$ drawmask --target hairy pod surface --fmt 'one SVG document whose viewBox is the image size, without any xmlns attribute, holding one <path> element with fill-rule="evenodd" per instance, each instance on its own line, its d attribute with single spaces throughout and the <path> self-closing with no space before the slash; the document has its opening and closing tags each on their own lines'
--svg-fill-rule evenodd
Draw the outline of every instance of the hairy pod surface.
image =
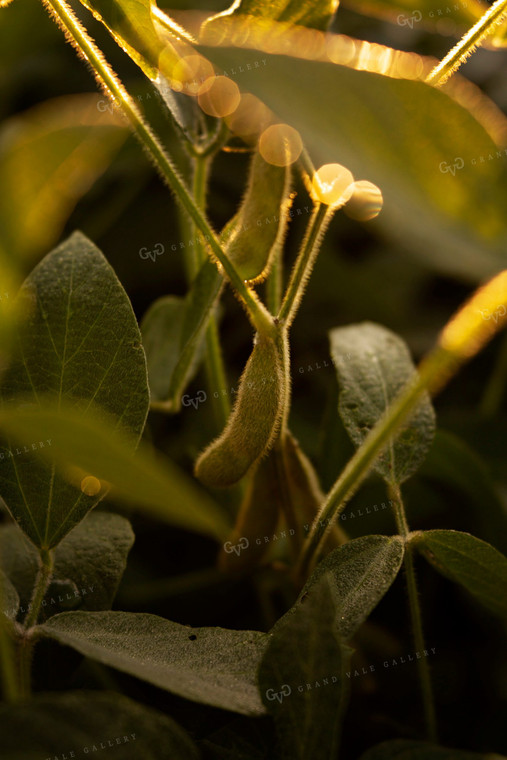
<svg viewBox="0 0 507 760">
<path fill-rule="evenodd" d="M 243 279 L 252 282 L 262 281 L 268 274 L 278 246 L 282 244 L 286 232 L 290 202 L 290 168 L 277 166 L 267 163 L 257 151 L 253 156 L 250 168 L 247 190 L 238 214 L 234 218 L 236 222 L 233 229 L 226 242 L 226 252 Z"/>
<path fill-rule="evenodd" d="M 237 398 L 235 404 L 223 433 L 205 449 L 198 459 L 195 466 L 195 475 L 203 483 L 211 487 L 228 487 L 239 481 L 256 461 L 270 449 L 278 433 L 286 396 L 286 381 L 282 366 L 282 358 L 276 344 L 272 339 L 258 335 L 251 355 L 248 360 L 240 380 Z"/>
</svg>

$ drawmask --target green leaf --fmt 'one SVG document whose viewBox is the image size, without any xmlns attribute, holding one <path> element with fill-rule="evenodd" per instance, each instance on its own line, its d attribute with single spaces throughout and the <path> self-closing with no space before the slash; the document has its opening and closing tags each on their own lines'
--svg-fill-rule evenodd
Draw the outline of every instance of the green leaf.
<svg viewBox="0 0 507 760">
<path fill-rule="evenodd" d="M 302 591 L 295 608 L 304 601 L 305 596 L 322 577 L 328 577 L 329 587 L 332 592 L 335 609 L 334 623 L 344 640 L 350 639 L 375 607 L 390 587 L 397 575 L 402 564 L 404 553 L 403 539 L 398 536 L 371 535 L 354 539 L 329 553 L 319 564 Z"/>
<path fill-rule="evenodd" d="M 203 26 L 201 34 L 205 34 L 206 38 L 219 32 L 223 29 L 227 29 L 227 20 L 232 16 L 255 16 L 265 19 L 270 19 L 290 25 L 300 25 L 325 30 L 328 26 L 338 7 L 339 0 L 235 0 L 232 6 L 227 10 L 210 18 Z"/>
<path fill-rule="evenodd" d="M 180 407 L 182 394 L 195 373 L 203 356 L 204 336 L 223 284 L 223 279 L 214 263 L 208 260 L 202 266 L 195 278 L 184 300 L 170 296 L 159 299 L 150 307 L 141 324 L 141 329 L 147 355 L 150 390 L 153 401 L 164 401 L 171 410 L 177 411 Z"/>
<path fill-rule="evenodd" d="M 0 600 L 2 604 L 2 612 L 10 619 L 15 620 L 19 610 L 20 602 L 18 592 L 8 576 L 3 570 L 0 570 Z"/>
<path fill-rule="evenodd" d="M 237 631 L 218 628 L 191 628 L 152 615 L 121 612 L 70 612 L 55 616 L 37 630 L 41 633 L 75 649 L 84 655 L 128 673 L 187 699 L 249 715 L 257 715 L 263 712 L 256 684 L 255 676 L 265 644 L 265 634 L 255 631 Z"/>
<path fill-rule="evenodd" d="M 335 625 L 336 612 L 334 595 L 329 586 L 331 577 L 324 575 L 313 586 L 306 598 L 280 620 L 269 635 L 270 639 L 259 672 L 259 683 L 264 704 L 275 721 L 282 757 L 294 760 L 328 760 L 337 756 L 342 722 L 348 699 L 348 681 L 344 675 L 353 651 L 345 643 Z"/>
<path fill-rule="evenodd" d="M 243 88 L 263 100 L 281 120 L 298 129 L 316 166 L 338 162 L 346 166 L 358 180 L 367 179 L 382 189 L 384 208 L 372 227 L 379 226 L 393 241 L 439 271 L 474 280 L 486 278 L 506 266 L 507 224 L 504 210 L 507 205 L 507 173 L 505 167 L 505 139 L 507 123 L 494 104 L 460 77 L 454 77 L 442 91 L 413 79 L 429 62 L 413 54 L 375 47 L 357 40 L 345 41 L 338 36 L 319 37 L 315 30 L 299 30 L 293 48 L 289 36 L 271 31 L 266 42 L 272 51 L 279 39 L 280 56 L 260 50 L 259 34 L 244 23 L 237 33 L 238 43 L 252 49 L 202 48 L 203 52 Z M 262 61 L 266 76 L 255 75 L 246 67 L 256 58 Z M 304 60 L 306 48 L 317 57 L 323 60 Z M 235 38 L 228 36 L 222 44 L 231 44 Z"/>
<path fill-rule="evenodd" d="M 51 584 L 42 603 L 41 614 L 43 620 L 52 615 L 78 607 L 84 610 L 104 610 L 110 608 L 126 566 L 127 557 L 134 541 L 134 535 L 128 520 L 119 515 L 94 510 L 63 539 L 54 551 L 54 566 Z M 35 583 L 39 563 L 38 554 L 33 545 L 14 524 L 0 527 L 0 564 L 20 595 L 21 613 L 25 616 Z"/>
<path fill-rule="evenodd" d="M 383 415 L 405 385 L 413 379 L 416 371 L 406 345 L 403 340 L 386 328 L 376 324 L 367 322 L 335 329 L 330 332 L 331 355 L 336 368 L 341 389 L 339 400 L 339 413 L 354 445 L 358 448 L 376 423 Z M 435 414 L 428 394 L 418 405 L 409 422 L 378 458 L 374 467 L 388 483 L 400 484 L 412 475 L 422 463 L 432 443 L 435 429 Z"/>
<path fill-rule="evenodd" d="M 421 554 L 443 575 L 461 585 L 487 608 L 502 618 L 507 618 L 507 558 L 487 543 L 467 533 L 449 530 L 432 530 L 413 533 L 412 542 Z"/>
<path fill-rule="evenodd" d="M 171 461 L 165 458 L 156 458 L 150 446 L 141 444 L 134 454 L 134 441 L 119 433 L 90 407 L 85 414 L 64 403 L 55 406 L 51 399 L 46 399 L 42 409 L 24 409 L 5 407 L 0 414 L 0 427 L 19 440 L 37 440 L 44 434 L 50 436 L 52 445 L 36 452 L 55 464 L 71 482 L 81 482 L 83 473 L 93 473 L 92 482 L 100 481 L 102 496 L 107 489 L 107 484 L 112 484 L 114 496 L 158 518 L 188 530 L 195 530 L 223 541 L 230 529 L 224 513 L 211 498 Z"/>
<path fill-rule="evenodd" d="M 129 134 L 122 121 L 103 107 L 104 99 L 94 95 L 74 95 L 55 99 L 36 106 L 4 122 L 0 130 L 0 183 L 2 190 L 0 197 L 0 253 L 11 259 L 32 259 L 47 251 L 56 243 L 74 206 L 106 169 Z"/>
<path fill-rule="evenodd" d="M 93 757 L 109 749 L 107 755 L 122 760 L 199 760 L 199 752 L 184 731 L 170 717 L 135 702 L 120 694 L 93 691 L 40 694 L 23 704 L 0 706 L 0 743 L 7 759 L 12 760 L 40 760 L 49 756 L 52 760 L 57 757 L 61 760 L 65 757 L 85 758 L 89 755 Z"/>
<path fill-rule="evenodd" d="M 119 429 L 130 433 L 134 448 L 144 427 L 149 401 L 145 358 L 140 334 L 129 299 L 111 267 L 98 249 L 82 233 L 76 233 L 41 261 L 26 280 L 20 292 L 20 299 L 33 305 L 19 332 L 17 353 L 3 380 L 1 392 L 2 403 L 22 396 L 24 404 L 39 406 L 43 394 L 53 394 L 57 403 L 67 400 L 84 414 L 93 402 L 97 409 L 104 409 Z M 35 458 L 36 451 L 53 446 L 49 431 L 41 430 L 41 437 L 22 437 L 22 448 L 7 443 L 0 450 L 0 491 L 11 513 L 36 546 L 49 548 L 57 544 L 85 515 L 96 503 L 97 499 L 72 486 Z"/>
<path fill-rule="evenodd" d="M 505 760 L 504 756 L 490 753 L 478 753 L 439 746 L 420 741 L 405 740 L 386 741 L 368 750 L 361 756 L 360 760 L 475 760 Z"/>
<path fill-rule="evenodd" d="M 348 698 L 346 671 L 353 651 L 346 644 L 384 595 L 396 577 L 403 559 L 404 543 L 400 537 L 366 536 L 352 541 L 333 551 L 321 562 L 303 589 L 296 603 L 272 629 L 259 673 L 259 682 L 264 703 L 276 722 L 284 757 L 318 760 L 326 760 L 337 755 L 340 728 Z"/>
</svg>

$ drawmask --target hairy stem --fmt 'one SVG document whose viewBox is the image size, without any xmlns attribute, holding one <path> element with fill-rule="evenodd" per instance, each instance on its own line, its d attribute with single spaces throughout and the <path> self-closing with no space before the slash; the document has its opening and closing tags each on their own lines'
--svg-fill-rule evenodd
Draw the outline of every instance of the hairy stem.
<svg viewBox="0 0 507 760">
<path fill-rule="evenodd" d="M 68 39 L 91 66 L 97 80 L 104 90 L 119 106 L 138 139 L 151 157 L 155 165 L 179 201 L 208 242 L 212 254 L 220 264 L 243 303 L 254 327 L 262 334 L 273 335 L 275 330 L 272 317 L 253 291 L 246 285 L 225 253 L 205 216 L 195 203 L 192 195 L 181 178 L 164 148 L 144 119 L 140 111 L 99 49 L 92 40 L 65 0 L 42 0 L 64 31 Z"/>
<path fill-rule="evenodd" d="M 317 204 L 314 209 L 306 234 L 290 277 L 289 283 L 277 319 L 288 328 L 294 320 L 308 279 L 315 263 L 323 235 L 332 215 L 329 207 L 323 204 Z"/>
<path fill-rule="evenodd" d="M 24 628 L 27 630 L 34 626 L 37 622 L 41 606 L 49 584 L 52 575 L 54 562 L 52 552 L 49 550 L 40 549 L 40 565 L 33 592 L 32 597 L 24 623 Z"/>
<path fill-rule="evenodd" d="M 497 0 L 479 20 L 462 38 L 430 73 L 426 79 L 426 83 L 438 86 L 444 84 L 457 70 L 482 42 L 504 18 L 507 12 L 507 0 Z"/>
<path fill-rule="evenodd" d="M 414 644 L 417 651 L 422 653 L 425 649 L 421 612 L 416 581 L 412 549 L 407 539 L 409 531 L 405 510 L 399 486 L 394 484 L 389 487 L 389 494 L 393 504 L 396 522 L 398 531 L 405 541 L 404 563 Z M 428 741 L 437 742 L 436 716 L 430 672 L 426 657 L 422 657 L 417 660 Z"/>
</svg>

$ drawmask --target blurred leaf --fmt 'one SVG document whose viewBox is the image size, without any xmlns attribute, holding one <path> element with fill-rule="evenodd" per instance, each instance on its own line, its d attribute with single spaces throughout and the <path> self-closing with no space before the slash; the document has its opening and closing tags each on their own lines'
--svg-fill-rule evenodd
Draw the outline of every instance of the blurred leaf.
<svg viewBox="0 0 507 760">
<path fill-rule="evenodd" d="M 88 190 L 108 166 L 129 133 L 121 121 L 100 104 L 106 103 L 95 95 L 75 95 L 55 99 L 36 106 L 4 122 L 0 129 L 0 182 L 2 189 L 0 196 L 0 253 L 11 258 L 33 259 L 50 248 L 58 239 L 69 216 L 77 202 Z"/>
<path fill-rule="evenodd" d="M 181 404 L 181 395 L 197 370 L 203 355 L 203 339 L 223 283 L 223 279 L 214 263 L 208 260 L 201 267 L 184 299 L 169 296 L 159 299 L 150 307 L 143 320 L 141 326 L 147 357 L 151 396 L 153 401 L 167 401 L 173 410 L 177 411 Z"/>
<path fill-rule="evenodd" d="M 507 618 L 507 558 L 487 543 L 467 533 L 449 530 L 431 530 L 414 533 L 412 541 L 420 553 L 444 576 L 460 584 L 490 610 L 503 618 Z"/>
<path fill-rule="evenodd" d="M 77 607 L 86 610 L 99 610 L 110 609 L 126 566 L 127 557 L 134 541 L 134 535 L 129 521 L 119 515 L 94 510 L 62 540 L 55 550 L 52 581 L 41 607 L 42 620 L 52 615 Z M 16 525 L 5 525 L 0 528 L 0 564 L 19 594 L 22 608 L 26 608 L 29 604 L 35 583 L 39 564 L 38 553 Z M 66 583 L 74 589 L 74 593 L 66 592 L 63 599 L 59 599 Z M 58 585 L 62 588 L 58 594 Z"/>
<path fill-rule="evenodd" d="M 353 651 L 345 643 L 335 625 L 338 613 L 329 575 L 324 574 L 314 583 L 300 603 L 280 620 L 269 635 L 269 641 L 259 672 L 259 683 L 264 705 L 275 721 L 280 747 L 280 756 L 292 760 L 328 760 L 338 755 L 342 722 L 348 701 L 349 691 L 345 673 Z"/>
<path fill-rule="evenodd" d="M 345 426 L 356 448 L 360 446 L 368 434 L 402 390 L 414 377 L 416 371 L 406 345 L 403 340 L 386 328 L 376 324 L 366 322 L 361 324 L 335 329 L 330 332 L 331 354 L 336 368 L 341 389 L 339 400 L 339 412 Z M 399 484 L 410 477 L 420 466 L 432 444 L 435 428 L 435 417 L 429 394 L 425 395 L 416 409 L 409 422 L 376 460 L 374 467 L 388 483 Z"/>
<path fill-rule="evenodd" d="M 443 3 L 439 0 L 375 0 L 342 0 L 342 6 L 361 14 L 387 20 L 407 29 L 429 29 L 446 34 L 458 34 L 472 26 L 487 9 L 488 5 L 478 0 L 453 0 L 453 2 Z"/>
<path fill-rule="evenodd" d="M 69 750 L 86 755 L 115 747 L 112 757 L 124 760 L 199 760 L 199 753 L 187 735 L 171 718 L 131 700 L 121 694 L 79 691 L 61 693 L 39 694 L 24 704 L 0 706 L 0 743 L 9 760 L 39 760 L 47 756 L 63 758 Z"/>
<path fill-rule="evenodd" d="M 215 27 L 221 28 L 230 16 L 255 16 L 265 19 L 270 19 L 290 25 L 299 25 L 326 30 L 338 7 L 339 0 L 236 0 L 229 9 L 210 18 L 205 23 L 206 34 L 213 33 Z"/>
<path fill-rule="evenodd" d="M 29 313 L 20 330 L 17 353 L 3 381 L 1 395 L 3 403 L 22 397 L 24 405 L 41 405 L 41 396 L 52 393 L 56 404 L 68 399 L 74 408 L 86 413 L 92 402 L 115 419 L 114 426 L 130 433 L 134 447 L 144 427 L 149 403 L 145 359 L 139 330 L 129 299 L 114 272 L 99 250 L 82 233 L 76 233 L 41 261 L 26 280 L 20 292 L 20 300 L 28 305 Z M 40 429 L 37 436 L 21 434 L 15 439 L 24 446 L 14 452 L 10 444 L 1 452 L 0 489 L 9 510 L 36 546 L 49 548 L 57 544 L 99 500 L 94 494 L 88 495 L 86 487 L 76 488 L 56 475 L 55 471 L 35 459 L 34 451 L 53 446 L 48 430 Z"/>
<path fill-rule="evenodd" d="M 507 545 L 506 516 L 505 511 L 489 470 L 482 458 L 461 439 L 452 433 L 441 429 L 436 431 L 434 442 L 428 453 L 427 457 L 420 469 L 419 475 L 435 484 L 441 493 L 443 485 L 460 493 L 459 512 L 470 515 L 470 522 L 485 541 L 494 543 L 500 551 L 507 554 Z"/>
<path fill-rule="evenodd" d="M 16 618 L 20 604 L 19 596 L 15 587 L 6 573 L 0 570 L 0 599 L 2 603 L 2 609 L 0 613 L 4 613 L 9 618 L 13 620 Z"/>
<path fill-rule="evenodd" d="M 298 129 L 316 165 L 339 162 L 351 170 L 357 180 L 368 179 L 380 187 L 385 202 L 378 220 L 370 223 L 373 231 L 379 224 L 401 248 L 417 254 L 426 265 L 440 271 L 476 281 L 496 272 L 506 264 L 507 226 L 504 210 L 507 204 L 507 177 L 504 147 L 507 143 L 507 122 L 491 101 L 460 77 L 454 77 L 442 91 L 415 80 L 430 64 L 419 56 L 347 38 L 299 29 L 294 41 L 284 36 L 284 56 L 255 50 L 263 41 L 255 25 L 243 25 L 237 35 L 239 44 L 255 49 L 202 48 L 203 52 L 242 87 L 262 99 L 283 121 Z M 255 55 L 262 56 L 263 69 L 255 74 L 247 66 Z M 324 60 L 303 60 L 306 52 Z M 276 47 L 275 32 L 265 40 Z M 232 44 L 229 36 L 222 44 Z"/>
<path fill-rule="evenodd" d="M 477 753 L 434 745 L 425 742 L 399 739 L 382 743 L 368 750 L 361 756 L 360 760 L 405 760 L 505 760 L 505 758 L 495 753 Z"/>
<path fill-rule="evenodd" d="M 54 461 L 67 478 L 80 483 L 83 473 L 93 473 L 92 477 L 104 482 L 100 484 L 103 496 L 109 483 L 114 487 L 113 496 L 134 505 L 139 509 L 184 529 L 197 531 L 223 540 L 230 529 L 224 513 L 211 498 L 171 461 L 164 458 L 156 458 L 149 447 L 141 444 L 134 453 L 134 441 L 120 434 L 90 407 L 84 414 L 63 403 L 56 407 L 49 398 L 42 409 L 25 409 L 5 407 L 0 415 L 0 427 L 19 440 L 35 440 L 46 434 L 51 437 L 52 445 L 36 452 L 47 460 Z"/>
<path fill-rule="evenodd" d="M 187 699 L 249 715 L 258 715 L 264 712 L 257 690 L 255 676 L 265 645 L 265 634 L 255 631 L 237 631 L 218 628 L 193 628 L 175 623 L 153 615 L 121 612 L 69 612 L 54 617 L 38 629 L 41 633 L 75 649 L 84 655 L 140 678 Z"/>
</svg>

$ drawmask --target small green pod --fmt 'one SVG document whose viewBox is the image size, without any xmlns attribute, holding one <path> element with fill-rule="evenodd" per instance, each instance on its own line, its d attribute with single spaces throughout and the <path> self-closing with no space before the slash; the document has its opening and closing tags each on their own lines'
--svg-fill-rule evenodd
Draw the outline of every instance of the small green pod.
<svg viewBox="0 0 507 760">
<path fill-rule="evenodd" d="M 267 277 L 276 252 L 283 243 L 287 227 L 290 204 L 290 167 L 280 167 L 267 163 L 256 150 L 251 162 L 247 189 L 240 208 L 234 219 L 235 224 L 226 242 L 226 252 L 243 279 L 252 283 L 259 282 Z"/>
<path fill-rule="evenodd" d="M 267 337 L 256 336 L 254 347 L 241 377 L 235 404 L 223 433 L 200 454 L 195 466 L 195 475 L 201 482 L 210 487 L 225 487 L 233 485 L 240 480 L 257 460 L 270 449 L 278 433 L 286 396 L 286 384 L 285 375 L 282 369 L 282 358 L 275 342 Z"/>
</svg>

